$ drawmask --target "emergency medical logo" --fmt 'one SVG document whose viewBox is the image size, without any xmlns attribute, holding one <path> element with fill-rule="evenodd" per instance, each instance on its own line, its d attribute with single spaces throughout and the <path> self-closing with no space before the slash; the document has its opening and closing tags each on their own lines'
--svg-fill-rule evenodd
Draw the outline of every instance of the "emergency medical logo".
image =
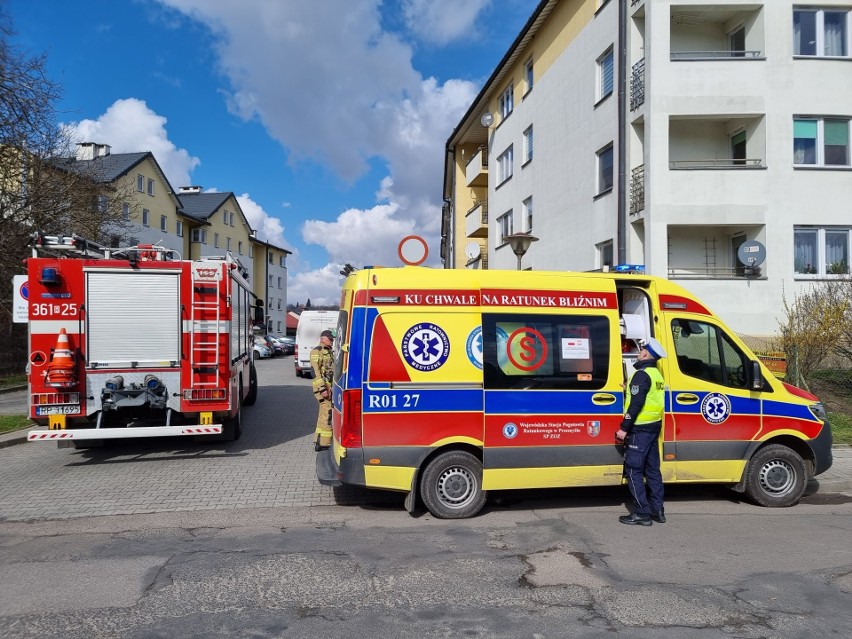
<svg viewBox="0 0 852 639">
<path fill-rule="evenodd" d="M 480 370 L 483 368 L 483 350 L 482 331 L 480 326 L 478 326 L 469 333 L 466 343 L 466 351 L 469 361 Z"/>
<path fill-rule="evenodd" d="M 731 415 L 731 403 L 727 396 L 719 393 L 708 393 L 703 400 L 701 404 L 701 412 L 705 420 L 712 424 L 719 424 L 725 421 Z"/>
<path fill-rule="evenodd" d="M 518 434 L 519 430 L 516 424 L 509 422 L 504 425 L 502 430 L 503 436 L 507 439 L 511 439 L 515 438 Z"/>
<path fill-rule="evenodd" d="M 411 327 L 405 334 L 402 341 L 402 353 L 409 366 L 421 372 L 429 372 L 440 368 L 447 360 L 450 350 L 450 345 L 448 337 L 444 330 L 432 323 L 421 323 Z"/>
<path fill-rule="evenodd" d="M 600 421 L 588 421 L 587 424 L 587 432 L 590 437 L 597 437 L 600 433 Z"/>
</svg>

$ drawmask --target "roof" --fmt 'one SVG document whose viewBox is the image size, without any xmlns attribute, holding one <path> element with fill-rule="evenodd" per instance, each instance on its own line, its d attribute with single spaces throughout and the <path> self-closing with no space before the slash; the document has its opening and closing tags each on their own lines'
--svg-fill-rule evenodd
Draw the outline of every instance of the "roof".
<svg viewBox="0 0 852 639">
<path fill-rule="evenodd" d="M 181 213 L 197 219 L 206 221 L 211 216 L 223 205 L 228 198 L 234 195 L 232 192 L 207 192 L 205 193 L 182 193 L 178 194 Z"/>
</svg>

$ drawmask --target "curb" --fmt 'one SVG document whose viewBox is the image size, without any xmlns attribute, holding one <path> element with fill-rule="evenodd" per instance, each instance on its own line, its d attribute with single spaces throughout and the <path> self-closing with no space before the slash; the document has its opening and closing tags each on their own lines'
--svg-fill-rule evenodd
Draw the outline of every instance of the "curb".
<svg viewBox="0 0 852 639">
<path fill-rule="evenodd" d="M 0 394 L 2 394 L 19 391 L 25 390 L 29 387 L 26 383 L 21 385 L 4 387 L 0 387 Z"/>
<path fill-rule="evenodd" d="M 0 449 L 27 442 L 27 432 L 35 426 L 31 425 L 18 430 L 13 431 L 9 431 L 0 435 Z"/>
</svg>

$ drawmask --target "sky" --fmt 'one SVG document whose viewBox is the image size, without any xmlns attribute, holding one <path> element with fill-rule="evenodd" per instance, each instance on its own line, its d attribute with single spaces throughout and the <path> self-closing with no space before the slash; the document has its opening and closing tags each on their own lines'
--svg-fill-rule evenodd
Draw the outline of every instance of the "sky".
<svg viewBox="0 0 852 639">
<path fill-rule="evenodd" d="M 538 4 L 537 0 L 61 0 L 0 0 L 0 9 L 12 23 L 14 45 L 31 55 L 44 54 L 49 78 L 60 85 L 59 122 L 73 129 L 75 140 L 110 144 L 113 153 L 152 151 L 174 189 L 193 184 L 209 191 L 234 192 L 257 237 L 293 252 L 288 258 L 288 303 L 335 304 L 339 299 L 342 264 L 399 266 L 398 245 L 409 234 L 423 237 L 428 247 L 427 266 L 440 267 L 440 231 L 445 143 Z"/>
</svg>

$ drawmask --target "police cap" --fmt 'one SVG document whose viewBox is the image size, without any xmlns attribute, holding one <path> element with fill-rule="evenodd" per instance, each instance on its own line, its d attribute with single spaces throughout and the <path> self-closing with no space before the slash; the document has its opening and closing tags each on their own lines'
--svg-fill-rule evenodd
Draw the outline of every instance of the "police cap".
<svg viewBox="0 0 852 639">
<path fill-rule="evenodd" d="M 650 338 L 644 342 L 643 347 L 656 359 L 665 358 L 667 355 L 665 350 L 658 340 L 654 338 Z"/>
</svg>

